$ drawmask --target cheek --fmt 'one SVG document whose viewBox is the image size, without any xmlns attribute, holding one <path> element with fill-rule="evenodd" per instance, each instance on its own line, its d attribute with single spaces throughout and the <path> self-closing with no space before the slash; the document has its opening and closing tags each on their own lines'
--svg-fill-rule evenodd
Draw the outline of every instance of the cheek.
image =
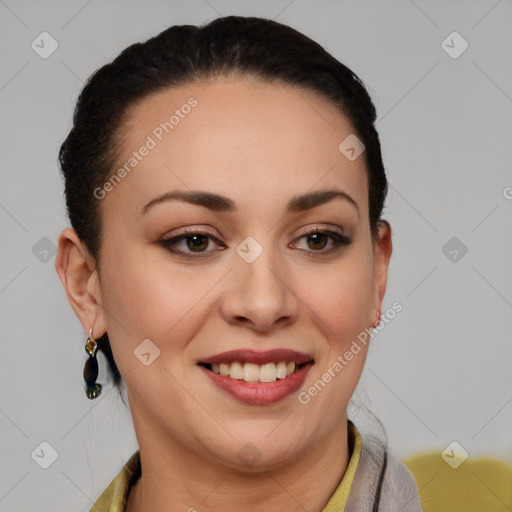
<svg viewBox="0 0 512 512">
<path fill-rule="evenodd" d="M 301 284 L 300 296 L 305 298 L 308 307 L 321 322 L 327 338 L 345 339 L 356 334 L 370 325 L 373 302 L 374 291 L 373 268 L 370 259 L 359 251 L 354 251 L 349 255 L 340 258 L 336 263 L 315 266 L 314 272 L 301 272 L 301 277 L 295 281 Z"/>
<path fill-rule="evenodd" d="M 307 275 L 307 287 L 303 292 L 308 299 L 308 307 L 314 314 L 316 325 L 324 333 L 326 346 L 312 376 L 310 385 L 302 396 L 302 400 L 310 400 L 310 414 L 316 414 L 322 418 L 322 429 L 327 433 L 345 416 L 347 406 L 363 370 L 368 348 L 367 338 L 364 343 L 357 337 L 363 333 L 366 337 L 371 321 L 374 291 L 373 268 L 373 260 L 363 247 L 347 254 L 331 265 L 321 266 L 314 276 Z"/>
<path fill-rule="evenodd" d="M 159 248 L 144 248 L 139 251 L 129 250 L 120 243 L 106 249 L 105 266 L 102 270 L 102 299 L 107 318 L 108 329 L 114 351 L 120 345 L 117 351 L 126 364 L 130 365 L 132 361 L 127 355 L 133 355 L 133 351 L 144 339 L 149 339 L 163 352 L 170 357 L 180 357 L 187 340 L 191 340 L 202 324 L 197 317 L 208 302 L 205 297 L 219 278 L 215 272 L 197 269 L 186 272 L 171 264 Z"/>
</svg>

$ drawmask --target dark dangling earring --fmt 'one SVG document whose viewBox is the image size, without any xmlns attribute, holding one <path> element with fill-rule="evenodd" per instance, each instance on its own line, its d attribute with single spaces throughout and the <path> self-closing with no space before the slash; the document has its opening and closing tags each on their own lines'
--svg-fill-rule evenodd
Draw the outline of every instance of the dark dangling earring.
<svg viewBox="0 0 512 512">
<path fill-rule="evenodd" d="M 98 363 L 96 357 L 96 353 L 98 348 L 98 344 L 96 340 L 92 338 L 92 329 L 91 327 L 89 337 L 85 345 L 85 349 L 89 357 L 84 365 L 83 377 L 86 383 L 86 394 L 89 399 L 96 399 L 101 393 L 102 385 L 96 382 L 98 375 Z"/>
</svg>

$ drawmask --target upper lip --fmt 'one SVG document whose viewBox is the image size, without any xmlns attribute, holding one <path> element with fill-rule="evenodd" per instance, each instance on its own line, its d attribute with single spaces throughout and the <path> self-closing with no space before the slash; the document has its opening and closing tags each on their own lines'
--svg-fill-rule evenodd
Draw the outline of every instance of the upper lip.
<svg viewBox="0 0 512 512">
<path fill-rule="evenodd" d="M 310 355 L 293 350 L 285 349 L 275 349 L 263 351 L 258 351 L 250 349 L 240 349 L 223 352 L 201 360 L 197 363 L 212 364 L 217 364 L 233 362 L 235 361 L 246 362 L 262 365 L 272 362 L 294 362 L 298 364 L 302 364 L 312 361 L 312 357 Z"/>
</svg>

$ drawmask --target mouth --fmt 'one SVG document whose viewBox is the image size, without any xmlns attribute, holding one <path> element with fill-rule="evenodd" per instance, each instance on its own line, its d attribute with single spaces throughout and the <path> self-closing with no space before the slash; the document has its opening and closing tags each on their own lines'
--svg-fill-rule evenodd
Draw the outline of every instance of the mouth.
<svg viewBox="0 0 512 512">
<path fill-rule="evenodd" d="M 285 349 L 279 349 L 263 352 L 258 352 L 250 350 L 239 350 L 227 352 L 208 358 L 197 363 L 211 382 L 238 400 L 253 405 L 265 405 L 278 402 L 299 388 L 303 383 L 308 372 L 314 361 L 310 355 Z"/>
<path fill-rule="evenodd" d="M 242 380 L 246 382 L 250 382 L 271 383 L 277 380 L 285 379 L 294 373 L 299 371 L 306 363 L 299 364 L 293 361 L 287 362 L 288 361 L 271 362 L 261 365 L 240 361 L 235 361 L 230 363 L 200 363 L 201 366 L 217 374 L 236 380 Z"/>
</svg>

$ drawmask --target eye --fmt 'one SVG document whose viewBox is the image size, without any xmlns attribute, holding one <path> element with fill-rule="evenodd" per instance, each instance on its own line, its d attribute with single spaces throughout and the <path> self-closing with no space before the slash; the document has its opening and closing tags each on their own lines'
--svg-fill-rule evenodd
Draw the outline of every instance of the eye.
<svg viewBox="0 0 512 512">
<path fill-rule="evenodd" d="M 195 258 L 205 256 L 218 250 L 226 249 L 226 246 L 219 241 L 217 237 L 206 231 L 187 230 L 182 233 L 168 239 L 159 240 L 157 243 L 161 245 L 171 252 L 185 258 Z M 339 249 L 352 243 L 352 239 L 339 232 L 332 230 L 315 228 L 304 233 L 297 239 L 298 241 L 305 240 L 306 247 L 300 247 L 301 244 L 296 241 L 290 244 L 291 248 L 296 248 L 304 252 L 325 254 L 333 252 Z M 218 246 L 212 249 L 211 245 Z"/>
<path fill-rule="evenodd" d="M 158 241 L 158 243 L 170 251 L 184 257 L 196 257 L 195 255 L 203 255 L 225 247 L 215 236 L 210 233 L 203 231 L 199 231 L 187 230 L 181 234 L 171 238 Z M 207 250 L 213 243 L 222 247 L 211 250 Z"/>
<path fill-rule="evenodd" d="M 309 252 L 329 253 L 337 250 L 341 248 L 341 246 L 346 246 L 352 243 L 352 239 L 338 232 L 331 230 L 323 230 L 316 228 L 303 233 L 298 240 L 305 240 L 307 248 L 301 247 L 295 242 L 291 245 L 295 248 Z"/>
</svg>

